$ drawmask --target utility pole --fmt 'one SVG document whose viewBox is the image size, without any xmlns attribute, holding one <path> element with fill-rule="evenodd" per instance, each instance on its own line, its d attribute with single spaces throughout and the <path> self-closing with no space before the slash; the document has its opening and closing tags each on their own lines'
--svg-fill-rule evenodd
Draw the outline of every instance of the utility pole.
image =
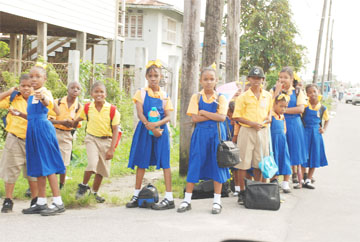
<svg viewBox="0 0 360 242">
<path fill-rule="evenodd" d="M 324 23 L 326 12 L 327 4 L 327 0 L 324 0 L 322 15 L 320 26 L 318 41 L 317 51 L 316 58 L 314 74 L 313 79 L 313 83 L 316 84 L 318 76 L 318 72 L 320 56 L 321 48 L 322 39 Z"/>
<path fill-rule="evenodd" d="M 328 17 L 327 31 L 326 36 L 325 52 L 324 56 L 323 73 L 322 75 L 321 90 L 322 95 L 324 92 L 324 87 L 325 77 L 326 69 L 327 57 L 328 47 L 328 43 L 330 28 L 331 10 L 332 4 L 332 0 L 330 0 L 329 10 Z"/>
<path fill-rule="evenodd" d="M 191 118 L 185 114 L 190 101 L 191 96 L 198 91 L 199 75 L 199 52 L 200 48 L 199 43 L 200 19 L 201 1 L 197 0 L 184 0 L 183 32 L 183 51 L 182 66 L 181 89 L 180 136 L 180 154 L 179 171 L 180 175 L 184 176 L 187 174 L 188 166 L 190 143 L 192 132 L 191 134 L 192 125 Z"/>
<path fill-rule="evenodd" d="M 332 21 L 332 25 L 330 39 L 330 48 L 329 59 L 328 74 L 328 78 L 330 82 L 333 78 L 332 77 L 332 66 L 333 50 L 333 34 L 334 22 L 334 18 Z"/>
</svg>

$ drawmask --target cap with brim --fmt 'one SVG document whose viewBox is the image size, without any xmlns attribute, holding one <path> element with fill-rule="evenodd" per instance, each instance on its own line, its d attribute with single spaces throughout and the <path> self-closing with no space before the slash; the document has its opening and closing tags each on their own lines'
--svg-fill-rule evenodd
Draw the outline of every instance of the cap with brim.
<svg viewBox="0 0 360 242">
<path fill-rule="evenodd" d="M 252 67 L 247 77 L 254 77 L 265 78 L 265 76 L 262 68 L 260 67 L 254 66 L 256 67 Z"/>
</svg>

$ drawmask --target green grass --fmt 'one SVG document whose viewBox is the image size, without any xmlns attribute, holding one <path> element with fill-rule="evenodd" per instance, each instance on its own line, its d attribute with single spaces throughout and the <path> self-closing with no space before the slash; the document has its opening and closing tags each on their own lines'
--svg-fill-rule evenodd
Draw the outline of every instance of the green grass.
<svg viewBox="0 0 360 242">
<path fill-rule="evenodd" d="M 176 198 L 183 198 L 184 196 L 184 190 L 186 183 L 186 177 L 184 177 L 180 176 L 178 170 L 176 169 L 172 171 L 172 186 L 173 196 Z M 164 179 L 159 179 L 155 184 L 156 187 L 160 195 L 165 193 L 165 186 Z"/>
</svg>

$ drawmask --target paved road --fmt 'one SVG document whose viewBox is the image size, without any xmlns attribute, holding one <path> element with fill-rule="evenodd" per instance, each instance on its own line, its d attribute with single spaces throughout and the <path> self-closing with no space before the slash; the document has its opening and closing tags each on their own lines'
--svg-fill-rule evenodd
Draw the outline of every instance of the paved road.
<svg viewBox="0 0 360 242">
<path fill-rule="evenodd" d="M 225 239 L 244 239 L 260 241 L 360 241 L 359 227 L 360 223 L 360 194 L 359 190 L 360 150 L 359 146 L 360 132 L 360 106 L 339 104 L 336 117 L 332 120 L 325 138 L 329 163 L 329 167 L 318 170 L 315 175 L 317 180 L 315 190 L 297 190 L 288 195 L 283 194 L 285 201 L 278 212 L 266 211 L 248 210 L 236 204 L 236 197 L 222 199 L 224 208 L 221 215 L 211 215 L 210 211 L 212 200 L 194 200 L 192 204 L 193 210 L 184 214 L 177 214 L 175 210 L 167 211 L 156 211 L 141 209 L 128 209 L 120 207 L 93 209 L 69 210 L 63 215 L 48 218 L 35 215 L 27 216 L 20 214 L 18 210 L 11 214 L 0 214 L 0 241 L 138 241 L 221 241 Z"/>
</svg>

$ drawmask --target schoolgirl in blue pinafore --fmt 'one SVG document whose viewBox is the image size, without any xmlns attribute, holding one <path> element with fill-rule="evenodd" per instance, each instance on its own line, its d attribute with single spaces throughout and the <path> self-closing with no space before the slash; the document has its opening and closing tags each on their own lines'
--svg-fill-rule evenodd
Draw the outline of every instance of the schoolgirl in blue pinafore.
<svg viewBox="0 0 360 242">
<path fill-rule="evenodd" d="M 229 168 L 219 168 L 217 162 L 216 155 L 219 142 L 219 138 L 217 122 L 212 120 L 202 121 L 197 123 L 191 138 L 189 158 L 189 164 L 187 178 L 187 182 L 192 183 L 196 183 L 200 180 L 213 180 L 220 183 L 226 182 L 230 177 Z M 204 110 L 215 113 L 217 112 L 218 105 L 215 101 L 209 104 L 204 102 L 201 94 L 199 102 L 199 111 Z M 222 122 L 220 123 L 221 131 L 221 137 L 224 141 L 226 139 L 225 128 Z"/>
<path fill-rule="evenodd" d="M 159 138 L 149 134 L 149 130 L 145 126 L 143 122 L 139 121 L 134 134 L 131 148 L 129 160 L 128 167 L 132 169 L 136 166 L 140 168 L 147 168 L 150 166 L 156 166 L 156 169 L 165 169 L 170 168 L 170 146 L 169 133 L 167 125 L 165 124 L 159 127 L 164 130 L 162 134 Z M 165 117 L 164 104 L 163 106 L 164 101 L 158 98 L 154 98 L 149 96 L 147 90 L 146 93 L 143 105 L 143 113 L 146 118 L 152 107 L 156 107 L 161 117 L 161 121 Z"/>
<path fill-rule="evenodd" d="M 289 148 L 290 160 L 292 166 L 300 165 L 306 162 L 307 158 L 307 153 L 305 145 L 305 135 L 304 128 L 302 123 L 300 114 L 288 114 L 284 114 L 285 117 L 287 130 L 286 135 L 288 147 Z M 297 98 L 295 88 L 290 96 L 290 100 L 288 104 L 288 108 L 297 107 Z"/>
<path fill-rule="evenodd" d="M 283 119 L 278 119 L 273 115 L 277 115 L 273 113 L 272 120 L 270 128 L 271 126 L 271 136 L 275 162 L 277 163 L 279 169 L 276 175 L 291 175 L 292 171 L 291 170 L 290 158 L 287 141 L 285 133 L 285 120 Z"/>
<path fill-rule="evenodd" d="M 305 108 L 303 118 L 305 129 L 305 139 L 306 147 L 308 155 L 307 163 L 302 164 L 303 167 L 316 168 L 327 166 L 328 164 L 327 158 L 325 152 L 324 143 L 322 135 L 319 131 L 321 122 L 320 117 L 319 111 L 313 110 L 308 107 Z M 325 109 L 326 111 L 326 106 Z"/>
<path fill-rule="evenodd" d="M 27 115 L 28 123 L 26 137 L 26 148 L 27 170 L 28 176 L 35 177 L 47 176 L 53 174 L 65 174 L 65 168 L 59 147 L 54 126 L 52 124 L 48 119 L 48 108 L 43 105 L 40 101 L 35 104 L 32 103 L 34 96 L 30 96 L 28 100 Z"/>
</svg>

